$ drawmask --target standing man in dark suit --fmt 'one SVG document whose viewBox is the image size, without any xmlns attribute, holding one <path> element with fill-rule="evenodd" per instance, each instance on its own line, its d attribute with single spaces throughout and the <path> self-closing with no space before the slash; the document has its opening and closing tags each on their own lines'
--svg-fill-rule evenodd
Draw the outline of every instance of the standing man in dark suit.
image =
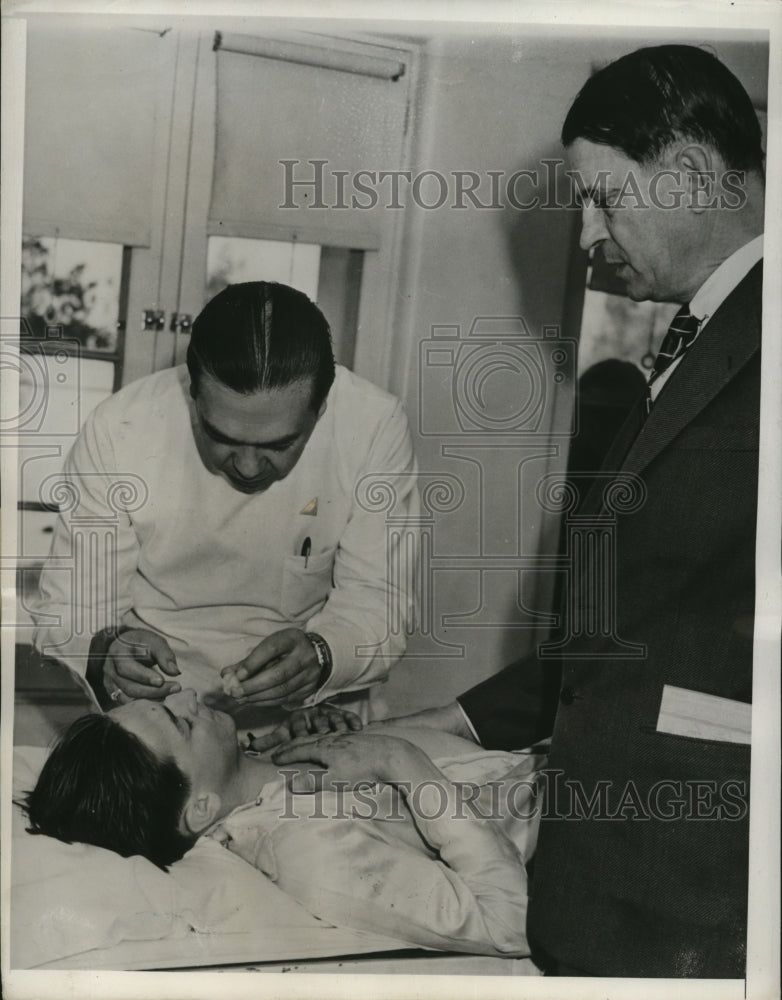
<svg viewBox="0 0 782 1000">
<path fill-rule="evenodd" d="M 582 185 L 583 249 L 596 249 L 617 272 L 631 298 L 686 304 L 664 344 L 644 398 L 627 420 L 580 512 L 593 523 L 610 509 L 610 482 L 615 479 L 636 496 L 626 512 L 615 514 L 614 578 L 608 595 L 593 584 L 599 577 L 596 557 L 570 576 L 562 639 L 548 644 L 461 696 L 456 703 L 408 718 L 474 737 L 487 748 L 520 748 L 552 735 L 537 856 L 534 860 L 528 927 L 534 957 L 548 973 L 565 975 L 739 977 L 744 976 L 747 908 L 749 751 L 748 714 L 751 701 L 756 499 L 757 492 L 764 168 L 760 126 L 748 96 L 733 73 L 700 48 L 670 45 L 639 50 L 602 69 L 585 84 L 567 115 L 561 136 Z M 595 629 L 576 627 L 592 619 Z"/>
</svg>

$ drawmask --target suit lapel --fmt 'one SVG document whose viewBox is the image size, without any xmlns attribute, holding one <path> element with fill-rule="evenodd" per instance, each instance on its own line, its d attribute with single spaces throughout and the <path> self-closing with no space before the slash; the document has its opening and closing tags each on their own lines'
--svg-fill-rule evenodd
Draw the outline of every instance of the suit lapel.
<svg viewBox="0 0 782 1000">
<path fill-rule="evenodd" d="M 631 411 L 608 452 L 602 468 L 605 473 L 628 472 L 638 474 L 696 417 L 749 360 L 760 347 L 762 274 L 764 265 L 760 260 L 722 304 L 670 378 L 648 418 L 644 422 L 645 398 L 641 397 Z M 601 510 L 605 480 L 598 477 L 584 501 L 580 513 L 595 513 Z"/>
<path fill-rule="evenodd" d="M 642 429 L 630 447 L 622 466 L 623 471 L 639 474 L 716 396 L 738 373 L 760 347 L 760 295 L 762 287 L 762 261 L 755 266 L 719 308 L 664 387 Z"/>
</svg>

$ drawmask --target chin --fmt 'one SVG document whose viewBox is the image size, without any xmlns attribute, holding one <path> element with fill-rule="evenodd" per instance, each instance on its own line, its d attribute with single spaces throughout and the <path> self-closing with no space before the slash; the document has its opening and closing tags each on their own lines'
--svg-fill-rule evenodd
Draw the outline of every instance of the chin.
<svg viewBox="0 0 782 1000">
<path fill-rule="evenodd" d="M 649 281 L 642 276 L 632 273 L 625 281 L 625 287 L 624 294 L 633 301 L 638 302 L 652 301 L 657 302 L 681 302 L 687 300 L 670 294 L 670 289 Z"/>
<path fill-rule="evenodd" d="M 650 301 L 657 301 L 658 299 L 651 288 L 631 279 L 626 283 L 625 290 L 625 295 L 633 301 L 637 302 Z"/>
<path fill-rule="evenodd" d="M 230 486 L 235 490 L 246 495 L 253 495 L 265 492 L 277 479 L 264 480 L 259 482 L 243 482 L 235 480 L 226 474 L 224 477 Z"/>
</svg>

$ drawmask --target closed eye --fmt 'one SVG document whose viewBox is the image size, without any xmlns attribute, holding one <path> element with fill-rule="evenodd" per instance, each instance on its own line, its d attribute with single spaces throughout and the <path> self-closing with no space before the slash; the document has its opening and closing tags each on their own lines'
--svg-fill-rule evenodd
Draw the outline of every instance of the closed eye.
<svg viewBox="0 0 782 1000">
<path fill-rule="evenodd" d="M 233 447 L 253 447 L 258 449 L 279 452 L 285 451 L 292 447 L 300 437 L 299 432 L 291 435 L 271 441 L 261 442 L 254 442 L 237 440 L 227 437 L 214 427 L 199 413 L 200 424 L 209 438 L 217 444 Z"/>
<path fill-rule="evenodd" d="M 283 443 L 274 444 L 266 446 L 266 450 L 278 454 L 283 453 L 291 449 L 298 439 L 299 438 L 294 438 Z"/>
<path fill-rule="evenodd" d="M 189 734 L 192 729 L 192 721 L 188 718 L 184 716 L 175 716 L 167 706 L 163 705 L 161 706 L 178 730 L 182 732 L 182 723 L 187 727 L 187 733 Z"/>
</svg>

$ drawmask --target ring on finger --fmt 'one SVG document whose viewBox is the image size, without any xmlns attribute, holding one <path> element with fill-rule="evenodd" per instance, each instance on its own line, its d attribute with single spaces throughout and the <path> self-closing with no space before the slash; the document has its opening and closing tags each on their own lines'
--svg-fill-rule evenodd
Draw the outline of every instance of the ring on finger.
<svg viewBox="0 0 782 1000">
<path fill-rule="evenodd" d="M 109 697 L 113 702 L 118 703 L 122 693 L 120 689 L 117 688 L 113 691 L 112 691 Z"/>
</svg>

